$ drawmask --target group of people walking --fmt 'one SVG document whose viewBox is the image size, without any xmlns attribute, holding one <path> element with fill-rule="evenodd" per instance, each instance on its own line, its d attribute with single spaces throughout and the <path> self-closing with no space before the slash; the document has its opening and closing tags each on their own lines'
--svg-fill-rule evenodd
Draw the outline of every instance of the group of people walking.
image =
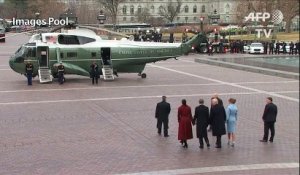
<svg viewBox="0 0 300 175">
<path fill-rule="evenodd" d="M 227 130 L 228 141 L 228 145 L 234 147 L 235 145 L 235 139 L 236 125 L 238 117 L 238 109 L 236 103 L 236 99 L 232 98 L 228 99 L 228 105 L 225 110 L 222 99 L 220 99 L 216 93 L 211 99 L 211 106 L 210 108 L 204 105 L 204 100 L 202 99 L 199 100 L 199 106 L 195 107 L 194 117 L 192 114 L 192 110 L 185 99 L 181 100 L 181 105 L 178 109 L 177 115 L 178 123 L 178 139 L 184 148 L 188 148 L 187 140 L 192 139 L 193 137 L 193 133 L 192 126 L 196 124 L 196 134 L 199 141 L 199 148 L 202 149 L 204 148 L 204 141 L 208 149 L 210 146 L 210 142 L 208 138 L 208 127 L 211 125 L 212 135 L 216 137 L 216 141 L 215 148 L 221 148 L 222 146 L 221 139 L 222 135 L 225 135 Z M 276 105 L 272 103 L 273 99 L 269 96 L 267 99 L 267 104 L 265 108 L 264 113 L 262 118 L 264 122 L 264 136 L 261 142 L 267 142 L 269 130 L 271 130 L 271 136 L 269 141 L 272 142 L 275 134 L 275 130 L 274 123 L 276 122 L 277 110 Z M 169 116 L 171 109 L 170 104 L 166 100 L 167 96 L 163 96 L 161 102 L 157 104 L 156 109 L 155 117 L 157 118 L 157 124 L 158 134 L 161 135 L 162 127 L 163 125 L 164 132 L 164 136 L 168 138 L 168 130 Z"/>
</svg>

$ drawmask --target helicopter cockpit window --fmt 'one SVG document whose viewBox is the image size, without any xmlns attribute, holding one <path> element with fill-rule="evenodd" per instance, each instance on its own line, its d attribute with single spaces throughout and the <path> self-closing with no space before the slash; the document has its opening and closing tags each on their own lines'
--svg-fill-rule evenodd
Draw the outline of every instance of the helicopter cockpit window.
<svg viewBox="0 0 300 175">
<path fill-rule="evenodd" d="M 86 37 L 82 36 L 68 35 L 59 35 L 58 39 L 58 43 L 60 44 L 67 45 L 80 45 L 89 43 L 97 41 L 93 38 Z"/>
<path fill-rule="evenodd" d="M 36 48 L 34 47 L 27 47 L 26 52 L 26 57 L 36 57 Z"/>
<path fill-rule="evenodd" d="M 15 53 L 16 54 L 20 52 L 22 48 L 22 46 L 20 47 L 19 48 Z"/>
<path fill-rule="evenodd" d="M 16 56 L 15 62 L 18 63 L 24 63 L 24 52 L 25 48 L 26 47 L 22 46 L 15 52 L 15 58 Z"/>
</svg>

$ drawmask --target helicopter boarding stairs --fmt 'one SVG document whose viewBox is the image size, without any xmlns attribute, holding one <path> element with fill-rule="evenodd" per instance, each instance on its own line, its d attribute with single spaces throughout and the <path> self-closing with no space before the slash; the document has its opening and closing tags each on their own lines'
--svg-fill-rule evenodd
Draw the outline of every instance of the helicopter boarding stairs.
<svg viewBox="0 0 300 175">
<path fill-rule="evenodd" d="M 47 83 L 52 82 L 52 77 L 51 70 L 47 67 L 39 67 L 38 73 L 39 77 L 40 83 Z"/>
<path fill-rule="evenodd" d="M 114 80 L 113 69 L 110 65 L 103 65 L 102 70 L 102 72 L 104 80 Z"/>
</svg>

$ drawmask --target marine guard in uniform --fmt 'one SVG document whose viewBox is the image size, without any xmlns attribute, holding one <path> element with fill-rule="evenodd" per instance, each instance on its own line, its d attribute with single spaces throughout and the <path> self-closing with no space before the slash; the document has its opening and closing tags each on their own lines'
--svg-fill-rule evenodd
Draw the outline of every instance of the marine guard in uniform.
<svg viewBox="0 0 300 175">
<path fill-rule="evenodd" d="M 64 82 L 64 77 L 65 69 L 61 61 L 57 68 L 58 74 L 58 80 L 60 84 L 63 84 Z"/>
<path fill-rule="evenodd" d="M 32 85 L 32 81 L 33 69 L 34 68 L 32 62 L 31 64 L 30 60 L 28 60 L 25 66 L 25 70 L 26 74 L 25 74 L 27 78 L 28 84 L 28 85 Z"/>
</svg>

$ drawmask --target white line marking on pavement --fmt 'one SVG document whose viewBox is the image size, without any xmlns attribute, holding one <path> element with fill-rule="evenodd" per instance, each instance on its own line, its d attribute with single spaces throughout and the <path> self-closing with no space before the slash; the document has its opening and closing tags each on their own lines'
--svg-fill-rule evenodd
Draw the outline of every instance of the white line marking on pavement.
<svg viewBox="0 0 300 175">
<path fill-rule="evenodd" d="M 60 100 L 39 101 L 32 101 L 14 102 L 4 102 L 0 103 L 0 105 L 15 105 L 34 104 L 41 104 L 52 103 L 77 102 L 97 101 L 101 101 L 118 100 L 124 100 L 141 99 L 160 98 L 161 98 L 161 95 L 157 95 L 153 96 L 137 96 L 119 97 L 102 98 L 98 98 L 80 99 Z M 214 94 L 183 94 L 181 95 L 165 95 L 169 98 L 186 97 L 192 97 L 207 96 L 211 96 Z M 219 93 L 219 95 L 247 95 L 262 94 L 259 92 L 241 92 L 237 93 Z"/>
<path fill-rule="evenodd" d="M 158 85 L 150 85 L 130 86 L 111 86 L 91 87 L 85 87 L 79 88 L 81 87 L 75 88 L 65 88 L 47 89 L 49 88 L 43 89 L 33 89 L 35 90 L 30 89 L 12 90 L 4 90 L 0 91 L 0 93 L 10 93 L 29 92 L 35 92 L 54 91 L 61 91 L 80 90 L 85 90 L 104 89 L 113 89 L 138 88 L 142 88 L 161 87 L 174 87 L 193 86 L 214 86 L 223 85 L 225 84 L 215 83 L 206 83 L 202 84 L 198 83 L 200 84 L 178 84 Z M 299 81 L 278 81 L 274 82 L 237 82 L 232 84 L 272 84 L 291 83 L 299 83 Z M 291 93 L 298 92 L 300 91 L 282 91 L 285 93 Z M 1 82 L 11 82 L 13 81 L 1 80 L 0 81 Z M 23 84 L 25 83 L 21 83 L 19 84 Z M 278 93 L 280 92 L 275 92 Z"/>
<path fill-rule="evenodd" d="M 274 93 L 299 93 L 299 91 L 277 91 L 275 92 L 271 92 Z"/>
<path fill-rule="evenodd" d="M 194 61 L 187 60 L 179 59 L 179 61 L 191 63 L 197 63 Z"/>
<path fill-rule="evenodd" d="M 193 174 L 203 173 L 222 172 L 241 171 L 257 170 L 274 169 L 284 169 L 295 168 L 299 168 L 299 163 L 295 162 L 291 162 L 293 163 L 274 163 L 258 164 L 240 165 L 220 166 L 210 167 L 192 168 L 184 169 L 164 170 L 160 171 L 144 172 L 133 173 L 117 174 L 118 175 L 174 175 Z"/>
<path fill-rule="evenodd" d="M 156 67 L 157 68 L 166 70 L 189 76 L 206 80 L 212 81 L 218 83 L 227 85 L 235 87 L 252 91 L 265 94 L 269 94 L 268 95 L 277 97 L 292 101 L 297 102 L 299 103 L 299 99 L 294 98 L 278 94 L 257 89 L 244 86 L 232 83 L 226 82 L 223 81 L 210 78 L 197 75 L 181 71 L 180 71 L 173 69 L 168 68 L 161 66 L 159 66 L 151 64 L 151 65 L 148 66 Z"/>
<path fill-rule="evenodd" d="M 69 88 L 61 89 L 63 88 L 55 89 L 44 89 L 26 90 L 14 90 L 0 91 L 0 93 L 8 93 L 25 92 L 31 92 L 54 91 L 61 91 L 78 90 L 84 90 L 101 89 L 113 89 L 138 88 L 143 88 L 160 87 L 174 87 L 191 86 L 210 86 L 221 85 L 223 84 L 215 83 L 208 83 L 206 84 L 183 84 L 159 85 L 150 85 L 132 86 L 109 86 L 95 87 L 77 88 Z"/>
<path fill-rule="evenodd" d="M 241 84 L 239 85 L 244 84 L 280 84 L 295 83 L 299 83 L 299 81 L 295 81 L 297 80 L 293 81 L 277 81 L 263 82 L 242 82 L 232 83 L 235 84 Z"/>
</svg>

